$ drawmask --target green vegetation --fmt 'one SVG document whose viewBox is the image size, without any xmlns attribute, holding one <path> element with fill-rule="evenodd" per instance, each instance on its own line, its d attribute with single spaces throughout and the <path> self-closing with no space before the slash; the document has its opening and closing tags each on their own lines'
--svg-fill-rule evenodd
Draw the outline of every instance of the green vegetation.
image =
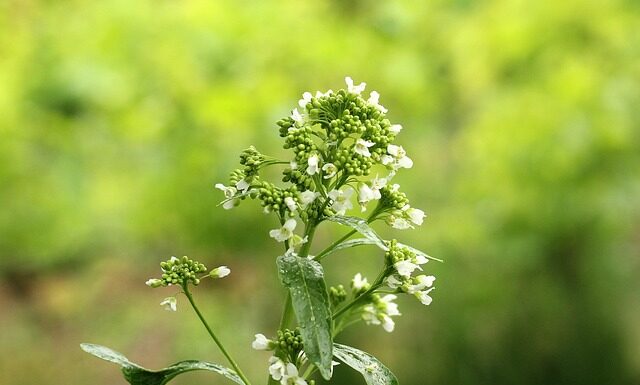
<svg viewBox="0 0 640 385">
<path fill-rule="evenodd" d="M 399 303 L 406 311 L 391 337 L 376 327 L 345 333 L 345 342 L 373 353 L 393 371 L 403 385 L 456 384 L 636 384 L 640 382 L 640 135 L 640 7 L 636 1 L 394 1 L 340 0 L 313 2 L 277 1 L 9 1 L 0 2 L 0 307 L 0 383 L 13 385 L 50 384 L 117 384 L 123 381 L 111 365 L 96 361 L 77 348 L 81 340 L 110 345 L 144 367 L 159 368 L 167 363 L 195 358 L 191 342 L 208 338 L 191 313 L 165 313 L 144 283 L 170 255 L 189 255 L 209 266 L 227 265 L 235 271 L 219 288 L 202 288 L 197 302 L 226 342 L 237 331 L 247 336 L 246 344 L 228 347 L 235 357 L 242 357 L 250 377 L 267 377 L 259 355 L 248 353 L 254 331 L 274 329 L 282 310 L 274 274 L 281 249 L 264 234 L 278 225 L 272 217 L 257 218 L 250 202 L 228 212 L 217 206 L 222 195 L 214 188 L 238 162 L 235 154 L 252 144 L 269 155 L 282 152 L 274 120 L 287 115 L 303 91 L 342 87 L 345 74 L 379 92 L 392 120 L 405 126 L 399 139 L 415 163 L 413 171 L 397 177 L 414 204 L 429 214 L 422 228 L 401 234 L 415 246 L 446 262 L 429 264 L 438 279 L 437 300 L 427 308 L 408 299 Z M 344 258 L 345 266 L 327 274 L 347 282 L 358 269 L 370 275 L 378 264 L 363 245 L 355 256 L 339 251 L 326 258 Z M 218 384 L 204 373 L 194 372 L 175 380 L 174 384 Z M 335 378 L 345 384 L 362 384 L 361 375 L 337 366 Z M 318 229 L 316 240 L 327 240 L 344 234 L 339 224 Z M 198 344 L 197 359 L 224 362 L 207 344 Z M 382 226 L 375 229 L 390 239 L 395 232 Z"/>
</svg>

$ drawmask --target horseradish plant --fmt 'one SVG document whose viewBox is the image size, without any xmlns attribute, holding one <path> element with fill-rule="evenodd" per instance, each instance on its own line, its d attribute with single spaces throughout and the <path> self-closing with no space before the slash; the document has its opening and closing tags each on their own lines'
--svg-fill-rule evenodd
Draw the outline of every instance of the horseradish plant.
<svg viewBox="0 0 640 385">
<path fill-rule="evenodd" d="M 394 317 L 401 316 L 395 300 L 399 294 L 409 294 L 425 305 L 430 305 L 435 276 L 422 274 L 423 266 L 432 258 L 420 251 L 395 240 L 383 240 L 369 225 L 379 221 L 397 229 L 408 229 L 422 224 L 425 214 L 419 209 L 410 206 L 408 198 L 392 180 L 396 173 L 413 165 L 402 146 L 393 143 L 403 127 L 386 119 L 387 109 L 379 103 L 379 94 L 373 90 L 367 98 L 363 97 L 365 82 L 357 85 L 347 76 L 347 88 L 334 92 L 305 93 L 291 114 L 277 122 L 285 148 L 291 151 L 292 159 L 284 161 L 263 154 L 251 146 L 240 154 L 240 167 L 232 172 L 227 185 L 218 183 L 214 186 L 224 193 L 223 207 L 230 210 L 248 199 L 259 200 L 265 214 L 275 215 L 280 226 L 269 231 L 269 236 L 284 246 L 282 255 L 276 259 L 279 278 L 287 293 L 280 325 L 268 335 L 256 334 L 252 349 L 272 352 L 265 365 L 268 384 L 297 385 L 314 385 L 312 377 L 318 374 L 327 380 L 331 379 L 334 365 L 339 361 L 361 373 L 368 385 L 398 384 L 396 377 L 373 356 L 360 350 L 333 342 L 346 327 L 361 321 L 369 325 L 379 325 L 387 332 L 394 331 Z M 187 300 L 232 368 L 202 361 L 182 361 L 158 371 L 151 371 L 131 362 L 122 355 L 99 345 L 83 344 L 82 349 L 101 358 L 121 365 L 126 380 L 133 385 L 163 385 L 181 373 L 194 370 L 210 370 L 239 384 L 250 385 L 250 381 L 213 331 L 194 301 L 191 290 L 206 278 L 223 278 L 230 273 L 229 267 L 221 266 L 209 271 L 204 265 L 185 256 L 160 263 L 162 274 L 145 282 L 150 288 L 176 286 Z M 343 285 L 326 288 L 322 264 L 335 251 L 364 245 L 376 246 L 384 256 L 379 273 L 372 281 L 357 272 L 347 288 Z M 345 235 L 314 255 L 310 254 L 316 229 L 326 221 L 337 223 L 351 229 Z M 282 183 L 273 183 L 261 178 L 261 171 L 268 167 L 282 167 Z M 168 297 L 160 303 L 168 310 L 177 311 L 177 297 Z M 347 215 L 353 211 L 364 213 L 363 217 Z"/>
</svg>

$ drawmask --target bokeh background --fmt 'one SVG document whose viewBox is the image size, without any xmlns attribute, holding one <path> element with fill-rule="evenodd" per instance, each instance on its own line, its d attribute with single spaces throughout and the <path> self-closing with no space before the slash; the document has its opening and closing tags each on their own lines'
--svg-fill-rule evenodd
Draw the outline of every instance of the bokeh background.
<svg viewBox="0 0 640 385">
<path fill-rule="evenodd" d="M 274 260 L 281 248 L 266 235 L 276 222 L 250 203 L 228 212 L 217 206 L 222 194 L 212 188 L 236 166 L 238 152 L 252 144 L 269 155 L 284 156 L 274 122 L 293 108 L 302 92 L 340 88 L 347 74 L 379 91 L 393 121 L 405 125 L 399 139 L 416 163 L 397 177 L 414 204 L 430 214 L 423 228 L 406 233 L 379 229 L 446 260 L 426 267 L 438 277 L 434 303 L 428 308 L 409 298 L 401 298 L 397 331 L 390 335 L 375 327 L 352 328 L 340 340 L 374 353 L 396 373 L 402 384 L 639 384 L 640 376 L 640 3 L 632 0 L 586 1 L 355 0 L 281 1 L 127 0 L 77 1 L 1 0 L 0 5 L 0 384 L 124 385 L 116 367 L 79 351 L 79 342 L 106 344 L 153 369 L 188 357 L 223 362 L 183 299 L 176 314 L 163 311 L 158 304 L 172 289 L 148 290 L 143 281 L 157 274 L 158 262 L 174 255 L 188 255 L 212 266 L 226 264 L 234 271 L 227 279 L 199 286 L 195 295 L 216 328 L 258 384 L 265 379 L 267 353 L 250 351 L 253 333 L 271 333 L 278 323 L 283 292 L 277 281 Z M 374 249 L 362 249 L 329 257 L 326 264 L 329 284 L 344 283 L 356 272 L 373 275 L 382 258 Z M 226 381 L 206 372 L 176 378 L 175 384 L 222 384 Z M 337 370 L 336 385 L 364 383 L 344 367 Z M 326 225 L 318 234 L 318 243 L 325 243 L 345 230 Z"/>
</svg>

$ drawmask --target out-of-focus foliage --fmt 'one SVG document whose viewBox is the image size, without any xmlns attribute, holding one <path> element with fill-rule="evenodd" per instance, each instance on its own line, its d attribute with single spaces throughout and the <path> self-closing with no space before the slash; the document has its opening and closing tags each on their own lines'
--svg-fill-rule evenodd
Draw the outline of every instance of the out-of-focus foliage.
<svg viewBox="0 0 640 385">
<path fill-rule="evenodd" d="M 220 287 L 200 287 L 198 295 L 221 333 L 255 378 L 266 377 L 266 355 L 248 352 L 252 334 L 275 329 L 281 306 L 274 261 L 280 250 L 266 235 L 272 224 L 250 203 L 228 213 L 216 206 L 222 196 L 211 187 L 237 164 L 237 152 L 253 143 L 266 154 L 281 155 L 274 121 L 290 112 L 303 91 L 339 87 L 347 74 L 379 91 L 392 119 L 406 127 L 399 138 L 415 162 L 415 168 L 398 177 L 414 204 L 430 214 L 421 230 L 397 235 L 447 261 L 428 265 L 438 277 L 438 289 L 429 309 L 406 301 L 394 335 L 368 328 L 345 335 L 345 342 L 376 354 L 406 384 L 636 384 L 640 382 L 640 79 L 640 5 L 635 1 L 367 1 L 61 1 L 9 0 L 0 3 L 0 307 L 0 384 L 116 384 L 120 374 L 82 354 L 80 340 L 108 344 L 149 368 L 188 358 L 220 361 L 190 313 L 165 314 L 157 304 L 162 298 L 142 284 L 169 255 L 190 255 L 210 264 L 228 264 L 234 272 Z M 328 275 L 341 284 L 357 271 L 372 274 L 381 257 L 363 249 L 355 255 L 340 253 L 326 259 Z M 343 385 L 359 383 L 359 376 L 339 367 L 337 377 Z M 210 384 L 217 379 L 195 374 L 175 383 Z M 327 227 L 318 237 L 325 240 L 340 229 Z"/>
</svg>

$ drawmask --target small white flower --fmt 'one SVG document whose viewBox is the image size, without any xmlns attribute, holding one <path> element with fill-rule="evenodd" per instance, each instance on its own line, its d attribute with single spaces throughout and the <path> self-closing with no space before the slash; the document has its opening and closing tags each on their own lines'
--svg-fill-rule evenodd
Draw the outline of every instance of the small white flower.
<svg viewBox="0 0 640 385">
<path fill-rule="evenodd" d="M 407 205 L 402 209 L 412 223 L 416 225 L 422 225 L 423 221 L 426 216 L 426 214 L 421 210 L 416 208 L 412 208 Z"/>
<path fill-rule="evenodd" d="M 385 314 L 381 314 L 382 322 L 383 329 L 387 332 L 392 333 L 395 327 L 395 323 L 389 315 Z"/>
<path fill-rule="evenodd" d="M 380 199 L 381 197 L 379 190 L 386 186 L 387 182 L 388 182 L 388 178 L 379 178 L 376 174 L 375 178 L 371 180 L 371 186 L 372 190 L 374 190 L 375 195 L 374 199 Z M 390 177 L 392 176 L 391 174 Z"/>
<path fill-rule="evenodd" d="M 414 294 L 423 290 L 428 287 L 432 286 L 436 278 L 433 276 L 432 276 L 421 275 L 414 278 L 418 282 L 415 284 L 409 285 L 407 289 L 407 293 L 410 294 Z"/>
<path fill-rule="evenodd" d="M 348 92 L 353 93 L 359 95 L 365 90 L 366 85 L 367 84 L 363 82 L 356 86 L 353 81 L 352 78 L 347 76 L 345 79 L 346 85 L 347 83 Z"/>
<path fill-rule="evenodd" d="M 283 242 L 289 239 L 293 236 L 293 231 L 297 224 L 296 220 L 290 217 L 284 224 L 281 228 L 277 229 L 270 230 L 269 235 L 277 241 L 279 242 Z"/>
<path fill-rule="evenodd" d="M 430 305 L 433 299 L 432 298 L 429 294 L 431 291 L 435 289 L 436 288 L 432 288 L 423 291 L 419 291 L 414 294 L 420 301 L 422 304 L 427 306 Z"/>
<path fill-rule="evenodd" d="M 352 287 L 355 292 L 365 291 L 369 289 L 370 288 L 370 284 L 368 282 L 367 278 L 362 276 L 361 273 L 357 273 L 352 280 L 351 285 Z"/>
<path fill-rule="evenodd" d="M 413 261 L 417 264 L 420 265 L 426 264 L 429 260 L 428 259 L 425 255 L 421 254 L 416 254 L 416 255 Z"/>
<path fill-rule="evenodd" d="M 407 277 L 408 279 L 415 269 L 420 269 L 419 265 L 415 264 L 409 260 L 403 260 L 395 263 L 394 266 L 400 276 Z"/>
<path fill-rule="evenodd" d="M 278 381 L 282 379 L 286 374 L 286 366 L 285 362 L 276 356 L 272 356 L 269 360 L 270 365 L 268 369 L 269 373 L 274 380 Z"/>
<path fill-rule="evenodd" d="M 396 289 L 402 286 L 403 282 L 400 276 L 395 274 L 388 277 L 387 276 L 386 282 L 387 286 L 392 289 Z"/>
<path fill-rule="evenodd" d="M 271 340 L 267 339 L 265 335 L 261 334 L 255 334 L 255 338 L 253 342 L 252 343 L 252 348 L 256 350 L 271 350 Z"/>
<path fill-rule="evenodd" d="M 235 186 L 236 187 L 238 191 L 240 191 L 244 192 L 249 189 L 250 185 L 250 184 L 247 180 L 243 179 L 239 181 L 238 181 Z"/>
<path fill-rule="evenodd" d="M 323 165 L 322 170 L 325 174 L 323 179 L 329 179 L 335 176 L 338 170 L 338 168 L 332 163 L 327 163 Z"/>
<path fill-rule="evenodd" d="M 296 247 L 308 242 L 308 235 L 303 238 L 300 236 L 296 234 L 294 234 L 290 240 L 289 243 L 289 250 L 294 251 L 295 247 Z"/>
<path fill-rule="evenodd" d="M 291 117 L 296 123 L 301 124 L 304 122 L 304 118 L 300 113 L 296 107 L 292 112 Z"/>
<path fill-rule="evenodd" d="M 394 134 L 399 134 L 403 127 L 399 124 L 394 124 L 389 127 L 389 131 Z"/>
<path fill-rule="evenodd" d="M 164 306 L 165 310 L 170 311 L 177 311 L 177 301 L 175 297 L 166 297 L 159 305 Z"/>
<path fill-rule="evenodd" d="M 396 229 L 402 230 L 406 230 L 407 229 L 412 228 L 411 223 L 407 220 L 401 217 L 398 217 L 394 215 L 389 215 L 386 219 L 387 224 Z"/>
<path fill-rule="evenodd" d="M 290 165 L 291 170 L 296 170 L 298 167 L 298 165 L 296 161 L 292 161 L 291 160 Z"/>
<path fill-rule="evenodd" d="M 392 156 L 394 161 L 392 165 L 394 169 L 403 168 L 411 168 L 413 165 L 413 161 L 407 156 L 405 151 L 402 146 L 390 144 L 387 147 L 387 152 Z M 385 159 L 382 159 L 383 164 L 389 164 L 384 162 L 389 160 L 383 157 Z"/>
<path fill-rule="evenodd" d="M 307 174 L 311 175 L 315 175 L 318 171 L 319 157 L 315 154 L 311 156 L 310 156 L 308 160 L 308 167 L 306 170 Z"/>
<path fill-rule="evenodd" d="M 369 148 L 375 145 L 375 143 L 370 141 L 362 140 L 364 139 L 358 138 L 354 146 L 354 151 L 359 154 L 366 157 L 370 157 L 371 155 Z"/>
<path fill-rule="evenodd" d="M 146 281 L 145 284 L 150 287 L 155 288 L 162 286 L 162 280 L 153 278 Z"/>
<path fill-rule="evenodd" d="M 387 113 L 388 111 L 385 107 L 379 104 L 379 100 L 380 94 L 376 91 L 372 91 L 368 100 L 368 103 L 376 108 L 381 112 L 383 113 Z"/>
<path fill-rule="evenodd" d="M 331 208 L 336 211 L 340 215 L 344 215 L 348 209 L 349 210 L 353 208 L 353 206 L 350 200 L 353 190 L 349 188 L 342 190 L 333 190 L 328 193 L 329 198 L 333 201 Z"/>
<path fill-rule="evenodd" d="M 381 300 L 380 304 L 383 306 L 385 314 L 389 315 L 390 316 L 397 316 L 401 315 L 401 314 L 398 309 L 398 305 L 397 304 L 393 302 L 397 297 L 397 296 L 392 294 L 388 294 L 381 298 Z"/>
<path fill-rule="evenodd" d="M 320 91 L 316 91 L 315 97 L 318 98 L 324 97 L 327 96 L 331 96 L 329 95 L 333 94 L 333 90 L 329 89 L 327 92 L 323 93 Z"/>
<path fill-rule="evenodd" d="M 373 189 L 366 184 L 362 184 L 359 188 L 358 195 L 358 201 L 361 207 L 361 211 L 366 211 L 366 205 L 369 201 L 374 200 L 376 195 Z"/>
<path fill-rule="evenodd" d="M 307 381 L 298 375 L 298 371 L 295 365 L 289 362 L 286 366 L 286 374 L 282 377 L 281 381 L 281 385 L 308 385 Z"/>
<path fill-rule="evenodd" d="M 300 99 L 298 103 L 301 108 L 304 109 L 308 103 L 310 103 L 312 98 L 312 94 L 309 92 L 304 92 L 303 95 L 302 99 Z"/>
<path fill-rule="evenodd" d="M 286 205 L 291 212 L 295 212 L 297 209 L 297 204 L 295 200 L 291 197 L 285 197 L 284 200 L 285 205 Z"/>
<path fill-rule="evenodd" d="M 228 276 L 231 272 L 231 270 L 226 266 L 220 266 L 210 271 L 209 275 L 210 277 L 215 278 L 222 278 Z"/>
<path fill-rule="evenodd" d="M 215 187 L 223 192 L 226 200 L 223 204 L 223 208 L 228 210 L 229 209 L 233 208 L 235 205 L 237 200 L 233 199 L 233 198 L 237 192 L 237 191 L 236 187 L 226 186 L 220 183 L 216 183 Z"/>
<path fill-rule="evenodd" d="M 320 196 L 320 193 L 311 191 L 312 190 L 305 190 L 304 192 L 300 193 L 300 200 L 302 208 L 305 209 L 310 204 L 319 196 Z"/>
</svg>

